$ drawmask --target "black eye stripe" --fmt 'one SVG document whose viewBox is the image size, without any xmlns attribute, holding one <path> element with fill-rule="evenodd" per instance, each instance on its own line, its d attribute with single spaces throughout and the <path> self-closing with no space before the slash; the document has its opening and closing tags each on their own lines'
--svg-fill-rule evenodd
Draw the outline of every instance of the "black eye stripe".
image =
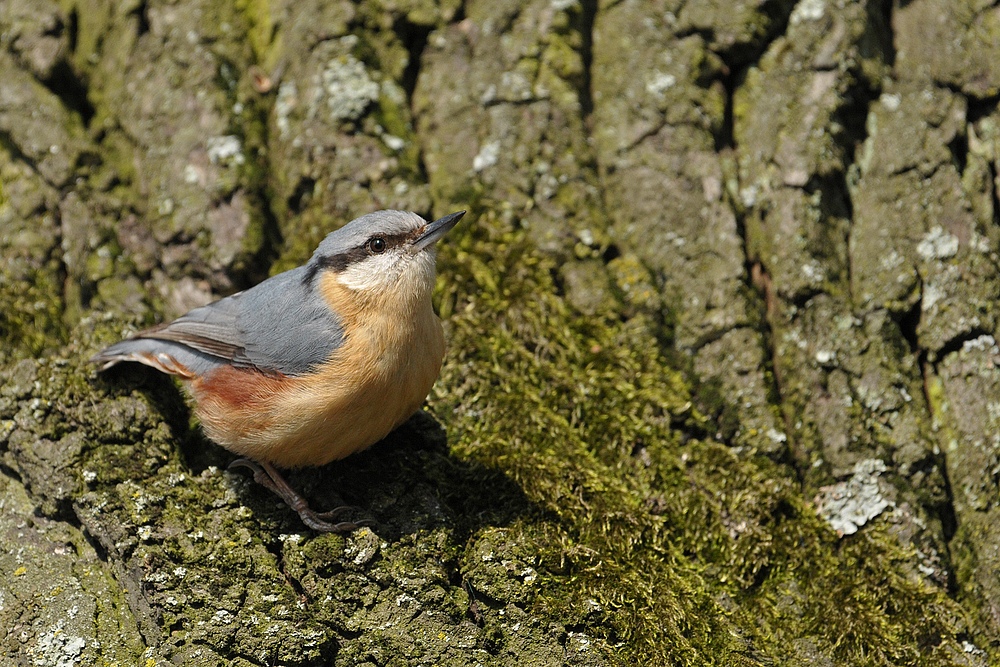
<svg viewBox="0 0 1000 667">
<path fill-rule="evenodd" d="M 366 240 L 362 247 L 368 252 L 373 252 L 377 254 L 380 252 L 373 247 L 372 243 L 379 239 L 384 243 L 383 252 L 397 247 L 403 244 L 411 238 L 411 234 L 376 234 Z"/>
<path fill-rule="evenodd" d="M 418 229 L 411 233 L 391 234 L 379 234 L 368 239 L 361 245 L 334 255 L 320 257 L 309 264 L 303 277 L 303 284 L 311 284 L 320 269 L 331 269 L 338 273 L 345 271 L 350 266 L 361 261 L 374 254 L 380 254 L 414 239 L 422 231 Z M 380 252 L 372 248 L 371 244 L 376 239 L 381 239 L 385 245 L 384 249 Z"/>
</svg>

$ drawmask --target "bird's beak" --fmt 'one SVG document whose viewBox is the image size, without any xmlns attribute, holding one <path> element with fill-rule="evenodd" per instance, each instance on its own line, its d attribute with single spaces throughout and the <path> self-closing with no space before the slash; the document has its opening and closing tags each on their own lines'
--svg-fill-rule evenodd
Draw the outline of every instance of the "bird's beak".
<svg viewBox="0 0 1000 667">
<path fill-rule="evenodd" d="M 466 212 L 465 210 L 447 215 L 433 222 L 428 223 L 421 234 L 415 241 L 412 247 L 414 252 L 418 252 L 431 245 L 442 237 L 459 222 Z"/>
</svg>

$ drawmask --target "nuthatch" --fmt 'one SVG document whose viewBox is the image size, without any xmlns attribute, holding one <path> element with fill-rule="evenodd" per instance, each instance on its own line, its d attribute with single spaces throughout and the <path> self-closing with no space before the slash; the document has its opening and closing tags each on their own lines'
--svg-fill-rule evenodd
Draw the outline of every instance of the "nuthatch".
<svg viewBox="0 0 1000 667">
<path fill-rule="evenodd" d="M 429 223 L 410 211 L 382 211 L 362 216 L 326 236 L 307 264 L 270 278 L 249 289 L 187 313 L 171 323 L 148 329 L 97 354 L 93 359 L 104 370 L 124 360 L 142 363 L 189 382 L 201 423 L 210 438 L 243 458 L 232 463 L 252 468 L 256 480 L 280 496 L 312 528 L 322 531 L 347 530 L 358 524 L 328 522 L 339 512 L 316 513 L 275 469 L 322 465 L 370 447 L 417 412 L 438 376 L 446 349 L 441 324 L 429 300 L 435 280 L 435 242 L 459 222 L 464 210 Z"/>
</svg>

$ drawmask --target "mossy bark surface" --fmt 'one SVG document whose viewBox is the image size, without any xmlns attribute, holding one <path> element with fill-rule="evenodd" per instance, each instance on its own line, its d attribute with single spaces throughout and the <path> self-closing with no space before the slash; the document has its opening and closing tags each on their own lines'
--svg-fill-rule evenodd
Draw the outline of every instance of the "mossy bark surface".
<svg viewBox="0 0 1000 667">
<path fill-rule="evenodd" d="M 0 0 L 0 600 L 0 663 L 16 665 L 984 665 L 1000 663 L 1000 445 L 1000 208 L 1000 9 L 972 0 L 760 0 L 735 3 L 627 0 L 438 1 Z M 87 358 L 123 336 L 302 263 L 326 233 L 379 207 L 412 209 L 428 217 L 470 211 L 440 247 L 435 301 L 450 345 L 441 375 L 423 411 L 372 449 L 328 466 L 290 474 L 316 507 L 354 504 L 375 523 L 348 534 L 315 534 L 266 491 L 226 467 L 233 457 L 204 437 L 181 385 L 142 366 L 98 374 Z"/>
</svg>

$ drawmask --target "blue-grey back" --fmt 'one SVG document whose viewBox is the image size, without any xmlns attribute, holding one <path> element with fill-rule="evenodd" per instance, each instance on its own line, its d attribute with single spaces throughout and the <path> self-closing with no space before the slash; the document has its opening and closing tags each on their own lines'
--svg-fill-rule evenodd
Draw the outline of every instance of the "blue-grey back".
<svg viewBox="0 0 1000 667">
<path fill-rule="evenodd" d="M 198 365 L 203 365 L 202 355 L 238 367 L 256 368 L 266 372 L 278 372 L 292 376 L 304 375 L 326 360 L 343 343 L 343 329 L 337 317 L 326 305 L 316 287 L 316 282 L 304 280 L 308 269 L 304 266 L 279 274 L 249 289 L 192 311 L 168 324 L 140 333 L 135 340 L 153 340 L 170 345 L 169 351 L 179 345 L 199 353 Z"/>
<path fill-rule="evenodd" d="M 318 289 L 318 282 L 305 280 L 307 267 L 299 267 L 273 277 L 233 298 L 239 300 L 238 325 L 246 355 L 252 364 L 260 368 L 277 370 L 287 375 L 303 375 L 323 362 L 343 343 L 343 330 L 339 320 L 323 299 Z"/>
</svg>

